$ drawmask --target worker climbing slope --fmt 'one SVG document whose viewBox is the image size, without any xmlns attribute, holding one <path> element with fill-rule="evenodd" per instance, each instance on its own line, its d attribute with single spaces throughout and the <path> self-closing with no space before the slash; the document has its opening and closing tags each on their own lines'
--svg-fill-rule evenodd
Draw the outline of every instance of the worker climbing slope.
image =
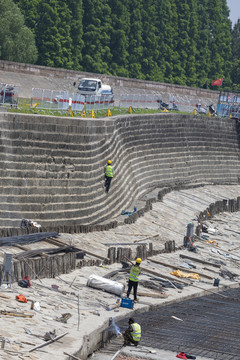
<svg viewBox="0 0 240 360">
<path fill-rule="evenodd" d="M 127 296 L 128 298 L 130 294 L 133 286 L 134 296 L 134 302 L 137 302 L 137 290 L 139 278 L 139 276 L 141 272 L 140 265 L 142 261 L 141 258 L 137 258 L 136 260 L 136 264 L 131 267 L 130 271 L 128 285 Z"/>
<path fill-rule="evenodd" d="M 105 189 L 106 193 L 108 193 L 110 188 L 111 183 L 113 176 L 113 169 L 111 160 L 108 160 L 107 162 L 107 166 L 105 168 Z"/>
</svg>

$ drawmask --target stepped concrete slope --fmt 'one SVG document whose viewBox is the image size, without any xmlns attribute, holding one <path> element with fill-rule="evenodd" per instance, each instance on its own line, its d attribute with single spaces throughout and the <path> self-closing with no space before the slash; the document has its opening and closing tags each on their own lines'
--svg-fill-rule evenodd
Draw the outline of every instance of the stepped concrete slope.
<svg viewBox="0 0 240 360">
<path fill-rule="evenodd" d="M 189 185 L 189 187 L 204 184 L 238 184 L 240 176 L 239 126 L 234 120 L 165 113 L 149 115 L 129 115 L 100 119 L 88 119 L 5 113 L 0 113 L 1 147 L 0 145 L 1 163 L 0 203 L 1 209 L 0 228 L 19 228 L 22 218 L 35 220 L 48 230 L 55 229 L 62 233 L 66 229 L 62 226 L 78 226 L 84 224 L 99 224 L 120 214 L 121 210 L 130 206 L 135 199 L 141 197 L 155 188 L 171 188 Z M 104 168 L 107 159 L 112 159 L 115 173 L 109 194 L 104 193 Z"/>
</svg>

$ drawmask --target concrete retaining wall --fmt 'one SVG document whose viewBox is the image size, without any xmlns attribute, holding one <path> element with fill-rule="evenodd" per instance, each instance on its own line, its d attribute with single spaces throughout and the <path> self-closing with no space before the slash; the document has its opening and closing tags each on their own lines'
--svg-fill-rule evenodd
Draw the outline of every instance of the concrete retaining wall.
<svg viewBox="0 0 240 360">
<path fill-rule="evenodd" d="M 20 114 L 0 113 L 0 152 L 1 172 L 0 195 L 0 229 L 19 228 L 22 218 L 36 220 L 46 231 L 82 231 L 101 230 L 101 224 L 91 228 L 89 224 L 99 224 L 119 214 L 131 204 L 133 200 L 154 188 L 170 188 L 210 183 L 217 184 L 238 183 L 240 178 L 239 145 L 239 128 L 234 120 L 202 117 L 175 114 L 131 115 L 100 119 L 77 119 Z M 104 165 L 109 157 L 113 162 L 115 174 L 109 194 L 104 193 Z M 116 227 L 118 222 L 113 222 L 108 226 Z M 2 236 L 9 234 L 2 232 Z"/>
<path fill-rule="evenodd" d="M 114 92 L 119 93 L 117 89 L 121 88 L 126 90 L 130 88 L 131 92 L 133 88 L 137 93 L 137 89 L 145 90 L 146 92 L 171 93 L 180 95 L 184 95 L 195 98 L 209 98 L 216 105 L 219 93 L 216 91 L 207 90 L 203 89 L 171 84 L 163 83 L 152 81 L 147 81 L 107 75 L 101 74 L 82 72 L 57 68 L 21 63 L 0 60 L 0 71 L 5 71 L 20 74 L 25 74 L 30 76 L 35 75 L 47 78 L 49 77 L 53 79 L 59 78 L 64 79 L 66 83 L 70 80 L 73 84 L 73 80 L 77 80 L 83 77 L 89 77 L 100 78 L 105 84 L 109 84 L 114 88 Z M 35 79 L 36 83 L 33 87 L 39 87 Z"/>
</svg>

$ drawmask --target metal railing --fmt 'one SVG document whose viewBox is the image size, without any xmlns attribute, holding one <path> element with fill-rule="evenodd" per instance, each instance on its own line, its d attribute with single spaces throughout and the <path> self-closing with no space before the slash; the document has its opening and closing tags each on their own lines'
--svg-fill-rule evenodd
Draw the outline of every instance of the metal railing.
<svg viewBox="0 0 240 360">
<path fill-rule="evenodd" d="M 208 107 L 212 104 L 211 100 L 204 98 L 198 98 L 190 97 L 186 95 L 181 95 L 183 96 L 173 94 L 165 93 L 161 93 L 157 94 L 148 95 L 144 94 L 142 95 L 136 94 L 125 94 L 120 96 L 119 103 L 119 109 L 132 107 L 134 109 L 139 109 L 143 108 L 156 109 L 164 110 L 165 109 L 169 111 L 179 111 L 183 112 L 192 113 L 196 109 L 201 108 L 205 109 L 206 113 L 208 112 Z"/>
<path fill-rule="evenodd" d="M 52 90 L 33 88 L 31 98 L 31 109 L 36 107 L 41 110 L 64 112 L 66 112 L 71 106 L 72 112 L 78 113 L 87 112 L 114 109 L 115 100 L 113 95 L 81 95 L 77 93 L 73 93 L 71 97 L 69 93 L 70 92 L 58 90 L 59 91 Z M 210 105 L 212 105 L 212 100 L 208 98 L 200 98 L 184 95 L 178 95 L 167 93 L 159 93 L 157 94 L 125 94 L 120 96 L 118 106 L 119 109 L 127 109 L 131 107 L 133 109 L 154 109 L 192 113 L 196 110 L 197 113 L 208 114 Z M 221 117 L 227 117 L 231 116 L 238 119 L 240 118 L 240 97 L 233 96 L 231 99 L 222 95 L 221 99 L 222 103 L 217 105 L 217 115 Z M 6 102 L 17 105 L 18 95 L 18 91 L 17 87 L 10 86 L 5 84 L 0 93 L 2 97 L 2 102 Z"/>
<path fill-rule="evenodd" d="M 135 94 L 125 94 L 120 96 L 119 103 L 119 109 L 123 108 L 127 108 L 131 107 L 139 109 L 142 108 L 158 109 L 160 103 L 161 97 L 160 93 L 159 95 L 155 95 Z"/>
<path fill-rule="evenodd" d="M 114 97 L 107 95 L 98 95 L 86 96 L 75 93 L 70 96 L 69 92 L 63 91 L 58 91 L 43 89 L 33 88 L 31 96 L 31 108 L 37 108 L 43 110 L 53 111 L 66 112 L 71 105 L 73 112 L 82 112 L 83 110 L 88 111 L 94 111 L 105 110 L 114 108 Z"/>
<path fill-rule="evenodd" d="M 228 117 L 230 116 L 235 119 L 240 119 L 240 94 L 230 94 L 227 92 L 220 92 L 220 93 L 217 106 L 217 112 L 218 116 L 223 117 Z"/>
<path fill-rule="evenodd" d="M 90 110 L 96 111 L 112 109 L 114 108 L 114 99 L 113 95 L 93 95 L 89 96 L 86 96 L 85 101 L 85 110 L 88 111 L 92 111 Z"/>
<path fill-rule="evenodd" d="M 18 103 L 20 88 L 19 86 L 15 85 L 0 83 L 0 105 L 15 107 L 19 106 L 18 105 Z"/>
<path fill-rule="evenodd" d="M 57 91 L 45 89 L 34 88 L 32 89 L 31 100 L 31 108 L 37 108 L 42 110 L 55 111 L 65 111 L 68 109 L 69 105 L 69 93 L 65 91 Z"/>
</svg>

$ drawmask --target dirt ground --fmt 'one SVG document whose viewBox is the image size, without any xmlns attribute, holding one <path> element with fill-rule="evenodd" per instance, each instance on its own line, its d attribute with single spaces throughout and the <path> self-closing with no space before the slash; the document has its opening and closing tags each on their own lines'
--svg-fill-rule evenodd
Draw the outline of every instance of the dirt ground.
<svg viewBox="0 0 240 360">
<path fill-rule="evenodd" d="M 149 275 L 143 272 L 139 285 L 139 302 L 135 305 L 133 310 L 115 306 L 118 296 L 98 289 L 87 286 L 88 279 L 93 274 L 102 277 L 111 272 L 122 268 L 121 264 L 116 263 L 112 265 L 87 266 L 64 275 L 60 274 L 53 279 L 32 279 L 32 287 L 23 289 L 15 282 L 11 288 L 1 289 L 0 294 L 0 340 L 5 339 L 5 347 L 0 350 L 0 358 L 4 360 L 19 359 L 49 360 L 72 359 L 65 352 L 72 354 L 82 360 L 87 359 L 78 352 L 81 348 L 90 353 L 96 337 L 107 327 L 111 317 L 116 320 L 134 315 L 135 311 L 148 311 L 152 305 L 159 306 L 178 300 L 206 294 L 210 291 L 217 291 L 213 286 L 213 279 L 220 276 L 215 269 L 204 269 L 204 264 L 196 263 L 197 267 L 194 271 L 200 274 L 200 280 L 183 279 L 189 283 L 180 293 L 174 288 L 168 288 L 163 296 L 152 289 L 143 286 L 144 281 L 149 279 Z M 172 274 L 171 265 L 179 266 L 184 273 L 184 262 L 180 255 L 188 253 L 186 249 L 182 249 L 183 239 L 189 222 L 197 223 L 197 214 L 219 199 L 230 199 L 240 197 L 240 186 L 210 186 L 168 193 L 161 202 L 153 203 L 153 209 L 137 220 L 135 224 L 120 226 L 107 232 L 80 234 L 61 234 L 60 238 L 84 249 L 86 245 L 90 251 L 106 256 L 108 246 L 115 242 L 134 247 L 134 241 L 150 243 L 147 239 L 152 238 L 153 248 L 159 249 L 163 247 L 166 240 L 174 240 L 176 244 L 176 252 L 160 254 L 151 258 L 144 260 L 141 266 L 158 273 L 171 277 L 173 281 L 177 279 Z M 239 285 L 240 236 L 238 230 L 240 213 L 221 213 L 209 222 L 212 228 L 212 233 L 208 235 L 208 240 L 196 239 L 196 245 L 200 244 L 196 257 L 203 260 L 214 261 L 224 260 L 227 269 L 238 275 L 234 280 L 221 277 L 219 291 L 225 287 L 235 287 Z M 60 341 L 56 341 L 41 348 L 33 350 L 44 342 L 45 333 L 55 331 L 56 336 L 64 335 Z M 126 290 L 128 274 L 120 272 L 112 280 L 124 285 Z M 98 355 L 97 351 L 92 359 L 97 360 L 110 360 L 112 356 Z M 15 297 L 21 294 L 28 299 L 27 303 L 18 302 Z M 170 360 L 175 358 L 177 354 L 166 354 L 163 359 Z M 31 309 L 31 303 L 39 303 L 39 309 Z M 139 360 L 139 354 L 126 354 L 133 356 Z M 63 322 L 65 314 L 69 314 L 68 320 Z M 159 359 L 152 354 L 147 359 Z M 151 260 L 168 264 L 168 266 L 161 265 Z M 10 249 L 0 248 L 1 253 Z M 27 316 L 25 317 L 13 313 L 16 312 Z M 13 246 L 10 251 L 15 251 Z"/>
</svg>

